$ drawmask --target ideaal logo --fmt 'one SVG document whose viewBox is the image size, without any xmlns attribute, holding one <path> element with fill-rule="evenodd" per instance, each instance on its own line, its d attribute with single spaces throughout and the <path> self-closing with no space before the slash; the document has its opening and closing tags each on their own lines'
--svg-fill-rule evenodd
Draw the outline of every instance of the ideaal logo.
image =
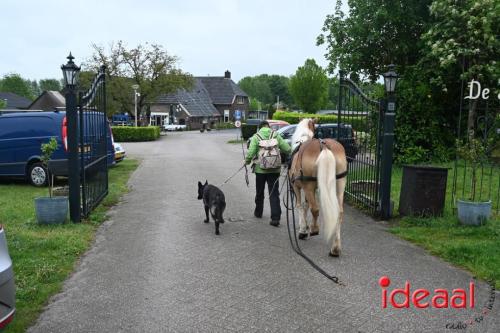
<svg viewBox="0 0 500 333">
<path fill-rule="evenodd" d="M 389 294 L 386 288 L 390 286 L 391 280 L 386 276 L 384 276 L 379 279 L 379 284 L 382 288 L 382 308 L 387 308 L 389 302 L 394 308 L 409 308 L 411 302 L 414 307 L 422 309 L 427 307 L 440 308 L 447 308 L 450 306 L 453 308 L 474 308 L 475 304 L 475 299 L 474 294 L 475 290 L 475 286 L 474 282 L 470 281 L 468 290 L 462 289 L 453 289 L 451 296 L 447 289 L 435 289 L 433 293 L 426 289 L 422 288 L 417 289 L 411 292 L 411 286 L 409 281 L 406 281 L 404 288 L 394 288 Z M 402 295 L 404 299 L 402 303 L 398 303 L 395 299 L 397 295 Z"/>
<path fill-rule="evenodd" d="M 441 288 L 435 289 L 432 294 L 428 289 L 421 288 L 411 291 L 411 284 L 406 280 L 404 288 L 395 288 L 388 293 L 387 288 L 391 285 L 390 277 L 384 276 L 379 279 L 379 284 L 382 289 L 382 308 L 387 308 L 389 303 L 394 308 L 409 308 L 411 303 L 415 308 L 422 309 L 430 307 L 438 309 L 442 308 L 469 309 L 475 309 L 475 281 L 471 281 L 467 289 L 460 288 L 454 289 L 450 292 L 446 289 Z M 469 320 L 446 324 L 446 329 L 465 329 L 477 323 L 481 323 L 490 312 L 493 307 L 495 299 L 495 288 L 494 283 L 490 282 L 490 295 L 481 310 L 481 312 Z M 398 303 L 396 300 L 397 295 L 401 295 L 403 299 L 402 303 Z"/>
</svg>

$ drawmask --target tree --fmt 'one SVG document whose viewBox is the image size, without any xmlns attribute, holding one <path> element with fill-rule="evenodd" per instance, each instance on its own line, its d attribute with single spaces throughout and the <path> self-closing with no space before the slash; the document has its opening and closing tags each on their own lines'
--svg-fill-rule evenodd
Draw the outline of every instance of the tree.
<svg viewBox="0 0 500 333">
<path fill-rule="evenodd" d="M 500 76 L 500 66 L 498 62 L 500 58 L 500 40 L 498 36 L 500 32 L 500 2 L 495 0 L 456 1 L 451 0 L 434 0 L 430 8 L 431 16 L 435 21 L 431 28 L 426 32 L 423 38 L 430 50 L 428 57 L 438 61 L 439 67 L 434 78 L 434 82 L 442 87 L 445 91 L 449 89 L 449 80 L 446 75 L 451 70 L 460 73 L 463 65 L 463 73 L 461 78 L 467 81 L 474 80 L 479 81 L 486 86 L 495 86 Z M 477 98 L 469 103 L 467 125 L 468 132 L 472 139 L 475 130 Z"/>
<path fill-rule="evenodd" d="M 59 80 L 55 79 L 41 79 L 39 82 L 39 86 L 41 91 L 60 91 L 61 89 L 61 85 Z"/>
<path fill-rule="evenodd" d="M 304 66 L 298 68 L 295 75 L 290 78 L 290 92 L 297 105 L 305 112 L 310 113 L 314 113 L 326 105 L 328 100 L 328 79 L 323 69 L 312 59 L 307 59 Z"/>
<path fill-rule="evenodd" d="M 238 84 L 242 90 L 246 92 L 250 97 L 253 97 L 267 105 L 273 103 L 274 99 L 273 94 L 269 85 L 263 74 L 259 76 L 251 77 L 245 77 L 240 80 Z"/>
<path fill-rule="evenodd" d="M 6 108 L 7 104 L 4 100 L 0 99 L 0 110 Z"/>
<path fill-rule="evenodd" d="M 108 52 L 101 46 L 93 44 L 94 53 L 84 66 L 88 70 L 97 70 L 100 65 L 106 65 L 108 82 L 107 86 L 108 94 L 113 104 L 113 112 L 125 110 L 129 112 L 134 109 L 134 95 L 131 85 L 135 84 L 139 85 L 140 96 L 137 101 L 138 105 L 138 118 L 144 113 L 148 121 L 150 117 L 150 103 L 155 102 L 160 95 L 174 92 L 182 88 L 189 89 L 193 83 L 192 76 L 182 71 L 176 67 L 178 58 L 169 54 L 161 45 L 152 44 L 139 45 L 128 50 L 124 42 L 119 41 L 115 44 L 111 44 Z"/>
<path fill-rule="evenodd" d="M 6 92 L 10 92 L 27 98 L 33 101 L 33 94 L 32 89 L 31 82 L 22 78 L 19 74 L 14 73 L 8 74 L 4 76 L 0 83 L 0 91 Z"/>
<path fill-rule="evenodd" d="M 323 28 L 323 33 L 318 36 L 317 45 L 327 44 L 327 52 L 325 56 L 329 62 L 328 70 L 331 74 L 339 67 L 348 72 L 368 76 L 371 81 L 376 81 L 390 63 L 398 64 L 398 70 L 400 74 L 404 73 L 406 67 L 418 62 L 422 45 L 420 37 L 426 30 L 429 19 L 429 12 L 428 8 L 432 0 L 412 0 L 404 1 L 382 0 L 349 0 L 349 12 L 347 16 L 341 9 L 342 1 L 337 0 L 335 13 L 327 16 Z"/>
</svg>

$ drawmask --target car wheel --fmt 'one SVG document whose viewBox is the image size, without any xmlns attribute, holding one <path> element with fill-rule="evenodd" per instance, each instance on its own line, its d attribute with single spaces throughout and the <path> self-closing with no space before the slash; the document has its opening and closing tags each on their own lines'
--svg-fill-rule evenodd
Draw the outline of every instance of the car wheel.
<svg viewBox="0 0 500 333">
<path fill-rule="evenodd" d="M 32 164 L 31 164 L 28 170 L 28 179 L 31 185 L 38 187 L 42 187 L 47 185 L 48 181 L 48 172 L 41 162 L 37 162 Z"/>
</svg>

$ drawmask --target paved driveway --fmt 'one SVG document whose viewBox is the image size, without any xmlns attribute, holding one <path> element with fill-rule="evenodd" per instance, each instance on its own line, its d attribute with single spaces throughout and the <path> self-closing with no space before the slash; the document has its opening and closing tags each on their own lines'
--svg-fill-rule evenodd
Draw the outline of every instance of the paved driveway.
<svg viewBox="0 0 500 333">
<path fill-rule="evenodd" d="M 446 324 L 475 319 L 489 295 L 487 283 L 476 284 L 476 306 L 475 310 L 435 309 L 382 309 L 379 278 L 385 274 L 392 279 L 390 290 L 394 287 L 402 288 L 406 279 L 412 283 L 412 289 L 467 288 L 471 278 L 469 274 L 427 254 L 422 250 L 386 232 L 383 225 L 348 207 L 343 230 L 343 256 L 337 259 L 328 257 L 326 244 L 318 237 L 302 242 L 303 248 L 319 265 L 348 283 L 347 287 L 337 286 L 319 274 L 291 250 L 285 226 L 278 228 L 270 227 L 267 206 L 262 220 L 253 217 L 254 176 L 251 176 L 251 187 L 247 189 L 242 173 L 223 187 L 227 198 L 226 222 L 221 228 L 221 236 L 214 236 L 214 224 L 203 224 L 204 213 L 201 202 L 196 200 L 198 180 L 219 184 L 242 164 L 241 146 L 226 144 L 227 140 L 237 138 L 234 131 L 204 133 L 194 132 L 168 134 L 156 142 L 124 144 L 128 154 L 142 159 L 142 164 L 130 180 L 131 191 L 112 212 L 110 219 L 98 232 L 94 246 L 83 258 L 75 273 L 66 283 L 62 293 L 54 297 L 30 332 L 333 332 L 453 332 L 458 330 L 445 329 Z M 482 323 L 476 323 L 467 332 L 500 332 L 499 300 L 497 296 L 497 303 Z"/>
</svg>

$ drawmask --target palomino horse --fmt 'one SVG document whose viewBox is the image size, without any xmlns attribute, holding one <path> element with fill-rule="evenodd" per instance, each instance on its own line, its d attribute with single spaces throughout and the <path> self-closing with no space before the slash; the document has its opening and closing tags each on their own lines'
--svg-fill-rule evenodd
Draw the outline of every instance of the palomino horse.
<svg viewBox="0 0 500 333">
<path fill-rule="evenodd" d="M 305 239 L 309 234 L 313 236 L 319 234 L 318 218 L 320 211 L 324 222 L 324 230 L 327 241 L 332 244 L 329 254 L 336 257 L 340 255 L 341 249 L 340 229 L 343 218 L 343 199 L 348 165 L 344 148 L 340 143 L 332 139 L 313 139 L 315 122 L 310 119 L 303 119 L 298 125 L 292 139 L 292 148 L 300 147 L 293 157 L 289 175 L 296 198 L 296 206 L 299 212 L 299 239 Z M 307 213 L 309 207 L 313 217 L 313 221 L 310 227 L 307 221 Z M 315 192 L 319 187 L 319 207 Z M 302 203 L 302 190 L 305 195 L 305 199 Z"/>
</svg>

